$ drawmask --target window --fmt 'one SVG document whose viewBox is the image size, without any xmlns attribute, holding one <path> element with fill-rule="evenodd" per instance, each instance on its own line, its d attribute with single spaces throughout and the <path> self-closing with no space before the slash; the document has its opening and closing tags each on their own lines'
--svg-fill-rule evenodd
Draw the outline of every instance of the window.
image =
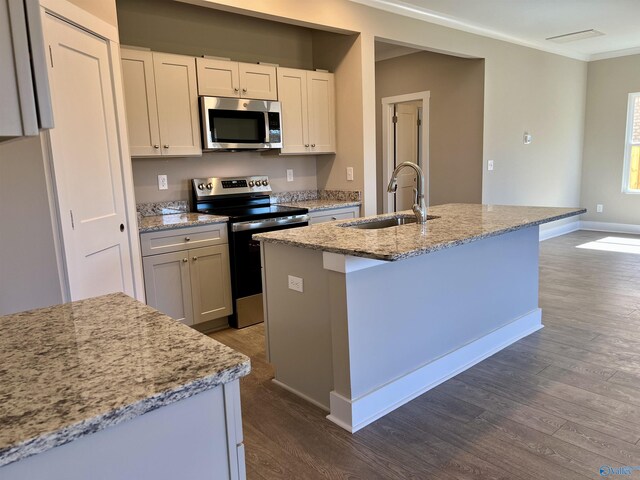
<svg viewBox="0 0 640 480">
<path fill-rule="evenodd" d="M 622 192 L 626 193 L 640 193 L 640 92 L 629 93 L 627 116 L 627 125 L 625 151 Z"/>
</svg>

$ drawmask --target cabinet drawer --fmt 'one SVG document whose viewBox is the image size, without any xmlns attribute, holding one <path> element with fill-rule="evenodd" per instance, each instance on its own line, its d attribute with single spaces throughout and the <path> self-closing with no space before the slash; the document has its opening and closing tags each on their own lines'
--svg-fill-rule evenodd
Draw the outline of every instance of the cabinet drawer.
<svg viewBox="0 0 640 480">
<path fill-rule="evenodd" d="M 153 255 L 178 251 L 185 250 L 196 247 L 202 247 L 227 243 L 227 228 L 225 223 L 201 226 L 141 233 L 141 248 L 143 256 Z"/>
<path fill-rule="evenodd" d="M 347 208 L 314 212 L 310 214 L 310 219 L 309 223 L 314 224 L 328 222 L 338 220 L 345 220 L 355 218 L 358 216 L 358 207 L 350 207 L 352 208 Z"/>
</svg>

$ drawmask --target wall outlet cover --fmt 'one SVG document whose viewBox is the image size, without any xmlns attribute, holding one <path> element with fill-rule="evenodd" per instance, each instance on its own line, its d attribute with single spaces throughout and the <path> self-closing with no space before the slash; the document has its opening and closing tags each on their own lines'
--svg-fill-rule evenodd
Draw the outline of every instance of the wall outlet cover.
<svg viewBox="0 0 640 480">
<path fill-rule="evenodd" d="M 596 212 L 599 213 L 603 213 L 603 204 L 597 204 L 596 207 Z"/>
<path fill-rule="evenodd" d="M 286 172 L 287 181 L 290 182 L 292 182 L 294 178 L 293 175 L 293 169 L 287 169 Z"/>
<path fill-rule="evenodd" d="M 493 171 L 494 169 L 494 160 L 488 160 L 487 167 L 489 171 Z"/>
<path fill-rule="evenodd" d="M 299 277 L 288 275 L 288 288 L 295 291 L 303 293 L 303 279 Z"/>
<path fill-rule="evenodd" d="M 347 167 L 346 172 L 346 177 L 347 181 L 353 181 L 354 179 L 354 172 L 353 167 Z"/>
<path fill-rule="evenodd" d="M 167 175 L 158 175 L 158 189 L 161 190 L 167 190 L 168 188 L 168 180 Z"/>
</svg>

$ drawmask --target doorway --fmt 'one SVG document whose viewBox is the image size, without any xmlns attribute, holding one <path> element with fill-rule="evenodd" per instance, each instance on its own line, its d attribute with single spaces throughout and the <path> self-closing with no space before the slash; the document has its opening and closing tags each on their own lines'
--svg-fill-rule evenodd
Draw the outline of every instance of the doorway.
<svg viewBox="0 0 640 480">
<path fill-rule="evenodd" d="M 425 178 L 425 188 L 428 188 L 429 178 L 428 174 L 429 168 L 429 107 L 430 91 L 415 93 L 383 98 L 382 102 L 383 146 L 383 184 L 387 185 L 396 166 L 407 161 L 418 164 L 424 172 Z M 385 191 L 386 197 L 383 203 L 383 212 L 388 213 L 409 210 L 416 201 L 417 178 L 414 169 L 405 169 L 399 173 L 397 180 L 398 186 L 396 193 L 389 193 Z"/>
</svg>

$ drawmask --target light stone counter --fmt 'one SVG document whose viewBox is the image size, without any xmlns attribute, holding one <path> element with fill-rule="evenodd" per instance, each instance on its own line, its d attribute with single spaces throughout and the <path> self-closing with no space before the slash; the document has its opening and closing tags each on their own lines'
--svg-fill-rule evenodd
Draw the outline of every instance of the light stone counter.
<svg viewBox="0 0 640 480">
<path fill-rule="evenodd" d="M 359 201 L 337 200 L 333 199 L 312 199 L 314 200 L 309 200 L 286 202 L 279 202 L 278 205 L 306 208 L 311 212 L 351 207 L 359 207 L 362 203 Z"/>
<path fill-rule="evenodd" d="M 233 381 L 250 373 L 250 362 L 247 357 L 123 294 L 117 293 L 77 302 L 0 317 L 0 457 L 0 466 L 37 454 L 160 408 Z"/>
<path fill-rule="evenodd" d="M 354 220 L 325 223 L 300 228 L 283 230 L 259 234 L 253 237 L 261 241 L 300 247 L 353 256 L 392 261 L 417 256 L 525 228 L 585 213 L 587 209 L 579 208 L 534 207 L 468 204 L 446 204 L 428 208 L 429 215 L 436 217 L 428 221 L 426 225 L 409 224 L 400 226 L 380 229 L 364 229 L 348 228 L 349 225 L 364 223 L 375 219 L 394 216 L 393 214 L 365 217 Z M 400 212 L 413 217 L 412 211 Z"/>
<path fill-rule="evenodd" d="M 224 216 L 195 213 L 178 213 L 174 214 L 169 214 L 141 217 L 139 220 L 139 233 L 143 233 L 155 231 L 203 225 L 220 223 L 224 223 L 228 221 L 228 217 Z"/>
</svg>

